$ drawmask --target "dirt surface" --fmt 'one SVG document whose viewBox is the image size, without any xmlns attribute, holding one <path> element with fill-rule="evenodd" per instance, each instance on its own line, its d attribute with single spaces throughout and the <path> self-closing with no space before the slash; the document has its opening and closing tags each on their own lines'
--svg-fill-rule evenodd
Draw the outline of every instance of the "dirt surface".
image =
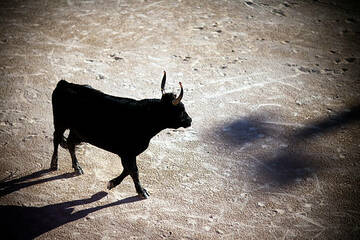
<svg viewBox="0 0 360 240">
<path fill-rule="evenodd" d="M 359 3 L 348 1 L 256 1 L 125 1 L 74 1 L 3 1 L 0 5 L 0 195 L 1 232 L 11 234 L 9 238 L 68 239 L 343 239 L 358 239 L 360 232 L 359 172 L 360 168 L 360 30 Z M 183 102 L 194 121 L 190 129 L 165 130 L 155 137 L 146 151 L 138 157 L 141 183 L 152 194 L 148 200 L 139 200 L 130 177 L 112 191 L 106 191 L 107 182 L 122 172 L 120 159 L 115 155 L 86 144 L 79 147 L 77 154 L 85 175 L 73 176 L 69 152 L 61 148 L 59 154 L 59 171 L 48 171 L 53 148 L 52 141 L 53 130 L 51 102 L 51 93 L 60 79 L 91 86 L 109 94 L 139 99 L 161 97 L 160 84 L 163 69 L 168 73 L 168 91 L 179 92 L 177 81 L 182 81 L 185 90 Z"/>
</svg>

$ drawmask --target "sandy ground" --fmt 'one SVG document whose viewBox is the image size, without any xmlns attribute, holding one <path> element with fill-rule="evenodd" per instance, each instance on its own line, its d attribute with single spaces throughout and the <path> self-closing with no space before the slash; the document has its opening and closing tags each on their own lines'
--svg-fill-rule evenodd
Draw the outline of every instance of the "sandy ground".
<svg viewBox="0 0 360 240">
<path fill-rule="evenodd" d="M 359 169 L 360 149 L 360 6 L 356 1 L 292 1 L 239 0 L 229 1 L 110 1 L 74 0 L 62 1 L 0 1 L 0 196 L 1 232 L 11 234 L 9 238 L 70 239 L 355 239 L 360 235 Z M 179 92 L 177 81 L 182 81 L 185 89 L 184 103 L 194 122 L 190 129 L 165 130 L 153 139 L 148 149 L 138 157 L 141 182 L 151 195 L 148 200 L 140 200 L 136 195 L 131 178 L 126 178 L 122 184 L 110 191 L 105 190 L 107 182 L 121 173 L 121 160 L 115 155 L 86 144 L 79 147 L 77 154 L 85 175 L 74 177 L 69 153 L 62 148 L 59 153 L 59 171 L 48 171 L 53 148 L 51 94 L 57 82 L 62 78 L 75 83 L 88 84 L 109 94 L 139 99 L 161 97 L 160 84 L 163 69 L 168 72 L 168 91 Z"/>
</svg>

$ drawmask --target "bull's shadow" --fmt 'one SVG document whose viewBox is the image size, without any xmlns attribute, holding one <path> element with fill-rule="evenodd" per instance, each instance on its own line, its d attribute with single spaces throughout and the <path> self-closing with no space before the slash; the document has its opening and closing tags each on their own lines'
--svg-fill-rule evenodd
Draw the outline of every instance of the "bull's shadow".
<svg viewBox="0 0 360 240">
<path fill-rule="evenodd" d="M 99 192 L 89 198 L 77 200 L 61 203 L 48 205 L 43 207 L 31 207 L 8 205 L 4 205 L 0 206 L 1 219 L 0 222 L 3 236 L 7 236 L 8 239 L 33 239 L 43 234 L 63 225 L 85 217 L 90 214 L 102 209 L 142 200 L 143 199 L 137 196 L 130 197 L 111 203 L 100 206 L 93 207 L 75 212 L 73 212 L 75 206 L 83 205 L 95 202 L 107 196 L 107 192 Z"/>
<path fill-rule="evenodd" d="M 44 169 L 19 178 L 8 181 L 1 180 L 0 183 L 0 197 L 1 197 L 24 188 L 35 185 L 52 181 L 69 178 L 76 176 L 76 174 L 74 173 L 65 173 L 60 175 L 48 177 L 46 178 L 38 179 L 36 178 L 39 178 L 53 171 L 49 169 Z M 32 180 L 36 179 L 38 180 Z"/>
</svg>

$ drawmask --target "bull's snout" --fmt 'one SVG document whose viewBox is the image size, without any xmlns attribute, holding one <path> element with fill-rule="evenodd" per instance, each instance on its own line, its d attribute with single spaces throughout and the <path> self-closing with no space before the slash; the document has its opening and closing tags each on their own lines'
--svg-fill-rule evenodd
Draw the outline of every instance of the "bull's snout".
<svg viewBox="0 0 360 240">
<path fill-rule="evenodd" d="M 183 120 L 183 127 L 186 128 L 190 127 L 192 122 L 192 119 L 189 117 L 188 116 L 185 120 L 184 122 Z"/>
</svg>

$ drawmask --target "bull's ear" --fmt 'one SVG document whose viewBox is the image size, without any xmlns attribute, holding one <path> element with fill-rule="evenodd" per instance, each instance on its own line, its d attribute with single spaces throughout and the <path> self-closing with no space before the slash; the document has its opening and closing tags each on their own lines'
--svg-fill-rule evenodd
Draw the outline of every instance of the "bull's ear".
<svg viewBox="0 0 360 240">
<path fill-rule="evenodd" d="M 163 74 L 164 72 L 161 84 L 161 90 L 163 96 L 165 94 L 165 90 L 164 87 L 165 89 L 166 77 L 166 73 L 164 70 Z"/>
<path fill-rule="evenodd" d="M 177 99 L 176 98 L 175 94 L 171 93 L 167 93 L 163 94 L 161 98 L 161 102 L 167 105 L 173 105 L 172 102 Z"/>
</svg>

